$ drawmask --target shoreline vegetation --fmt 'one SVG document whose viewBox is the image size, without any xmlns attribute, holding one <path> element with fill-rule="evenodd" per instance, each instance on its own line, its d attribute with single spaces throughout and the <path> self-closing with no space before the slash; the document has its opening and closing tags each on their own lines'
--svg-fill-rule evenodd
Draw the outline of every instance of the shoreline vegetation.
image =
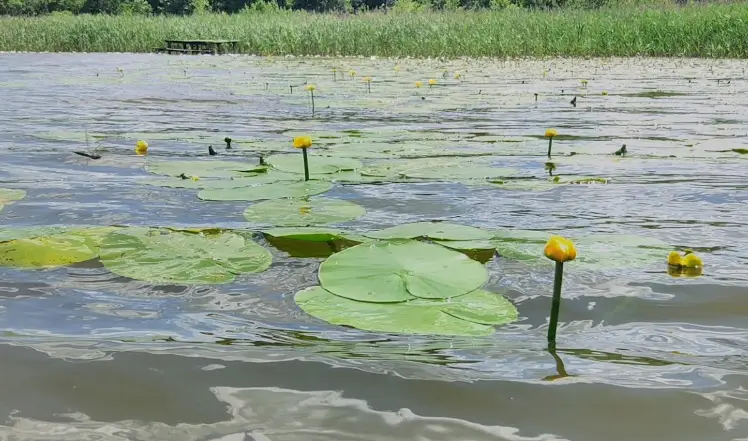
<svg viewBox="0 0 748 441">
<path fill-rule="evenodd" d="M 238 53 L 258 55 L 419 57 L 592 57 L 629 56 L 730 58 L 748 58 L 748 3 L 674 5 L 673 4 L 606 6 L 596 9 L 569 7 L 542 10 L 511 6 L 496 10 L 435 10 L 392 6 L 387 13 L 380 11 L 349 13 L 318 13 L 277 7 L 249 8 L 234 14 L 205 12 L 186 15 L 149 14 L 74 14 L 57 13 L 35 16 L 0 16 L 0 52 L 152 52 L 168 38 L 239 39 Z"/>
</svg>

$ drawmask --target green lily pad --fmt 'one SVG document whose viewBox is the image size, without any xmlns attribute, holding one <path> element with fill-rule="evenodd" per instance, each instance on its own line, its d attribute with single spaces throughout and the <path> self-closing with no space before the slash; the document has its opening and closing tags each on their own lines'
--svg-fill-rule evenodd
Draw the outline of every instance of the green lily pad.
<svg viewBox="0 0 748 441">
<path fill-rule="evenodd" d="M 217 201 L 252 201 L 273 199 L 294 198 L 301 198 L 323 193 L 329 191 L 333 186 L 332 182 L 317 180 L 312 180 L 308 181 L 284 182 L 278 182 L 255 186 L 223 189 L 207 189 L 203 190 L 198 193 L 198 198 L 202 200 Z"/>
<path fill-rule="evenodd" d="M 326 257 L 356 245 L 366 240 L 365 238 L 338 230 L 308 227 L 299 228 L 275 228 L 263 232 L 267 241 L 276 248 L 287 253 L 292 256 L 304 258 L 311 257 Z"/>
<path fill-rule="evenodd" d="M 484 180 L 515 176 L 519 172 L 515 169 L 507 168 L 499 168 L 483 166 L 467 166 L 449 167 L 451 166 L 423 168 L 416 170 L 404 172 L 404 175 L 411 178 L 447 180 Z"/>
<path fill-rule="evenodd" d="M 333 255 L 321 264 L 319 271 L 320 282 L 323 287 L 334 294 L 355 300 L 380 303 L 387 302 L 398 302 L 416 298 L 450 298 L 462 295 L 481 287 L 487 280 L 488 276 L 487 270 L 479 263 L 470 259 L 463 254 L 437 245 L 410 240 L 388 241 L 368 242 L 352 247 Z"/>
<path fill-rule="evenodd" d="M 353 241 L 360 243 L 368 240 L 364 237 L 341 230 L 315 227 L 294 227 L 292 228 L 274 228 L 262 231 L 264 235 L 273 237 L 300 240 L 312 242 L 325 242 L 342 239 Z"/>
<path fill-rule="evenodd" d="M 0 188 L 0 204 L 6 204 L 14 202 L 22 199 L 26 196 L 26 192 L 24 190 L 10 189 L 6 189 Z"/>
<path fill-rule="evenodd" d="M 115 227 L 98 227 L 70 229 L 63 227 L 47 228 L 15 229 L 0 231 L 0 261 L 0 265 L 27 268 L 45 268 L 63 266 L 90 260 L 96 258 L 99 254 L 99 246 L 102 239 L 107 233 L 114 231 Z M 11 239 L 7 236 L 16 236 Z"/>
<path fill-rule="evenodd" d="M 247 208 L 244 215 L 249 222 L 279 226 L 304 226 L 325 224 L 349 221 L 357 218 L 365 214 L 365 209 L 359 205 L 351 202 L 337 199 L 326 199 L 319 198 L 307 200 L 294 199 L 272 200 L 257 203 Z"/>
<path fill-rule="evenodd" d="M 496 248 L 496 244 L 489 241 L 473 240 L 433 240 L 433 242 L 451 249 L 466 251 L 493 250 L 497 249 Z"/>
<path fill-rule="evenodd" d="M 458 241 L 481 240 L 492 239 L 493 233 L 478 228 L 445 222 L 417 222 L 415 223 L 403 224 L 378 231 L 366 233 L 365 236 L 378 239 L 411 239 L 420 237 L 438 240 L 451 240 Z"/>
<path fill-rule="evenodd" d="M 478 336 L 492 335 L 495 331 L 493 326 L 510 323 L 517 320 L 518 312 L 512 303 L 500 295 L 482 290 L 476 290 L 468 294 L 448 300 L 437 300 L 415 299 L 410 301 L 395 303 L 377 303 L 361 302 L 340 297 L 317 285 L 298 292 L 294 299 L 298 306 L 308 314 L 331 324 L 348 326 L 367 331 L 410 334 Z"/>
<path fill-rule="evenodd" d="M 233 177 L 226 179 L 213 178 L 203 179 L 201 178 L 196 180 L 177 177 L 155 178 L 147 178 L 139 181 L 141 184 L 164 187 L 196 189 L 223 189 L 245 187 L 277 182 L 284 181 L 298 181 L 299 177 L 291 174 L 276 172 L 256 174 L 247 173 L 240 177 Z"/>
<path fill-rule="evenodd" d="M 308 151 L 308 161 L 310 174 L 328 174 L 348 170 L 354 170 L 362 168 L 362 163 L 356 159 L 346 158 L 338 158 L 313 154 Z M 301 152 L 294 154 L 285 154 L 273 155 L 266 158 L 266 162 L 276 169 L 282 171 L 303 174 L 304 172 L 303 157 Z"/>
<path fill-rule="evenodd" d="M 216 284 L 232 282 L 237 275 L 265 271 L 270 265 L 273 259 L 268 251 L 254 242 L 247 235 L 234 232 L 205 230 L 199 233 L 195 233 L 165 229 L 154 229 L 137 227 L 114 232 L 106 236 L 101 245 L 100 254 L 101 261 L 108 270 L 116 274 L 133 279 L 156 283 L 173 284 Z"/>
<path fill-rule="evenodd" d="M 236 162 L 224 161 L 204 160 L 202 161 L 156 161 L 148 163 L 144 168 L 149 172 L 155 174 L 177 177 L 183 174 L 187 176 L 222 178 L 240 176 L 244 173 L 253 173 L 264 172 L 266 168 L 258 165 L 245 162 Z"/>
</svg>

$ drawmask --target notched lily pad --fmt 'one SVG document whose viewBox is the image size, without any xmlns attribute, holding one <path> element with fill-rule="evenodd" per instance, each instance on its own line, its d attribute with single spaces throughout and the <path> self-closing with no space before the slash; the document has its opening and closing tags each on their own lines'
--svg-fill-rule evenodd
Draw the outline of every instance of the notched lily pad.
<svg viewBox="0 0 748 441">
<path fill-rule="evenodd" d="M 319 155 L 308 152 L 308 162 L 310 174 L 329 174 L 343 171 L 360 169 L 363 166 L 361 162 L 355 159 L 347 158 L 338 158 Z M 276 169 L 281 171 L 293 173 L 304 174 L 304 169 L 302 153 L 288 154 L 273 155 L 266 158 L 266 162 Z"/>
<path fill-rule="evenodd" d="M 68 265 L 95 259 L 99 254 L 99 246 L 104 236 L 117 229 L 112 227 L 70 228 L 62 227 L 18 228 L 0 230 L 0 265 L 27 268 L 48 268 Z"/>
<path fill-rule="evenodd" d="M 255 204 L 247 208 L 244 214 L 245 218 L 251 223 L 279 226 L 305 226 L 335 223 L 353 220 L 365 214 L 365 209 L 359 205 L 345 200 L 335 199 L 314 198 L 309 200 L 295 199 L 287 199 L 266 201 Z"/>
<path fill-rule="evenodd" d="M 340 297 L 316 285 L 297 293 L 294 299 L 298 306 L 308 314 L 332 324 L 348 326 L 367 331 L 408 334 L 482 336 L 494 334 L 494 326 L 510 323 L 517 320 L 518 313 L 514 305 L 501 295 L 482 290 L 476 290 L 468 294 L 448 300 L 433 300 L 419 299 L 396 303 L 376 303 L 362 302 Z"/>
<path fill-rule="evenodd" d="M 302 198 L 326 192 L 330 190 L 333 186 L 332 182 L 316 180 L 300 181 L 277 182 L 254 186 L 222 189 L 207 189 L 203 190 L 198 193 L 198 198 L 202 200 L 215 201 L 251 201 L 290 198 Z"/>
<path fill-rule="evenodd" d="M 222 178 L 242 176 L 242 173 L 262 173 L 266 171 L 266 167 L 244 162 L 218 161 L 209 160 L 201 161 L 154 161 L 147 164 L 144 168 L 149 172 L 155 174 L 177 177 L 184 175 L 188 177 L 195 176 L 201 178 L 205 177 Z"/>
<path fill-rule="evenodd" d="M 333 255 L 320 265 L 319 279 L 322 286 L 336 295 L 360 301 L 384 303 L 389 302 L 398 302 L 417 298 L 448 298 L 457 297 L 479 288 L 487 281 L 488 275 L 487 270 L 479 263 L 458 252 L 437 245 L 412 240 L 380 241 L 363 243 Z"/>
<path fill-rule="evenodd" d="M 418 237 L 440 240 L 469 241 L 472 240 L 484 240 L 493 238 L 493 234 L 487 231 L 478 228 L 446 222 L 417 222 L 396 226 L 373 232 L 365 233 L 365 236 L 378 239 L 413 239 Z"/>
<path fill-rule="evenodd" d="M 101 244 L 100 258 L 105 267 L 113 273 L 133 279 L 166 284 L 216 284 L 232 282 L 237 275 L 264 271 L 271 265 L 272 257 L 268 251 L 251 240 L 251 235 L 237 232 L 208 230 L 198 232 L 178 231 L 171 229 L 156 229 L 135 227 L 121 230 L 107 235 Z"/>
</svg>

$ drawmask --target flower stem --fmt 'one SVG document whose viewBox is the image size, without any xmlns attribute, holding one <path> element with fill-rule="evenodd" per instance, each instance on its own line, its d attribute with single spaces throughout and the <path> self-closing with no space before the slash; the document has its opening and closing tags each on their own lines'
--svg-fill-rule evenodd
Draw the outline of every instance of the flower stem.
<svg viewBox="0 0 748 441">
<path fill-rule="evenodd" d="M 563 262 L 556 262 L 555 269 L 554 286 L 549 326 L 547 338 L 548 339 L 549 349 L 555 349 L 556 339 L 556 333 L 560 308 L 562 280 L 563 276 Z"/>
<path fill-rule="evenodd" d="M 315 105 L 314 96 L 314 92 L 312 89 L 310 92 L 311 100 L 312 112 L 312 116 L 314 116 L 315 112 Z"/>
<path fill-rule="evenodd" d="M 547 154 L 548 158 L 551 158 L 552 138 L 553 139 L 552 137 L 549 137 L 548 153 Z"/>
<path fill-rule="evenodd" d="M 307 154 L 307 150 L 306 148 L 302 148 L 303 158 L 304 163 L 305 181 L 308 181 L 309 179 L 308 159 Z"/>
</svg>

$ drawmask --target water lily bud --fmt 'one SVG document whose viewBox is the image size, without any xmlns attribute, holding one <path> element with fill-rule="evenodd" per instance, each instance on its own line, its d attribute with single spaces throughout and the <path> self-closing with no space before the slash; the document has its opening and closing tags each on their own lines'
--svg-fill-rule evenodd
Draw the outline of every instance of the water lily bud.
<svg viewBox="0 0 748 441">
<path fill-rule="evenodd" d="M 558 133 L 556 129 L 547 129 L 545 133 L 545 137 L 549 137 L 550 138 L 554 137 L 558 135 Z"/>
<path fill-rule="evenodd" d="M 680 265 L 685 268 L 702 268 L 703 264 L 702 259 L 694 254 L 690 253 L 682 257 L 680 261 Z"/>
<path fill-rule="evenodd" d="M 575 259 L 577 254 L 574 243 L 570 240 L 561 236 L 552 236 L 547 243 L 544 249 L 545 256 L 551 260 L 562 263 L 567 261 L 571 261 Z"/>
<path fill-rule="evenodd" d="M 422 86 L 422 82 L 420 81 L 416 81 L 415 83 L 415 87 L 418 88 L 420 88 Z"/>
<path fill-rule="evenodd" d="M 300 136 L 293 139 L 293 146 L 296 148 L 301 148 L 303 149 L 308 148 L 312 146 L 312 141 L 310 137 L 306 136 Z"/>
<path fill-rule="evenodd" d="M 671 251 L 668 255 L 667 261 L 668 265 L 675 266 L 680 266 L 682 256 L 676 251 Z"/>
<path fill-rule="evenodd" d="M 148 144 L 146 141 L 138 140 L 136 144 L 135 150 L 136 154 L 141 155 L 145 155 L 147 152 L 148 148 Z"/>
<path fill-rule="evenodd" d="M 316 86 L 312 84 L 309 84 L 305 86 L 305 88 L 306 90 L 312 92 L 316 90 Z"/>
</svg>

